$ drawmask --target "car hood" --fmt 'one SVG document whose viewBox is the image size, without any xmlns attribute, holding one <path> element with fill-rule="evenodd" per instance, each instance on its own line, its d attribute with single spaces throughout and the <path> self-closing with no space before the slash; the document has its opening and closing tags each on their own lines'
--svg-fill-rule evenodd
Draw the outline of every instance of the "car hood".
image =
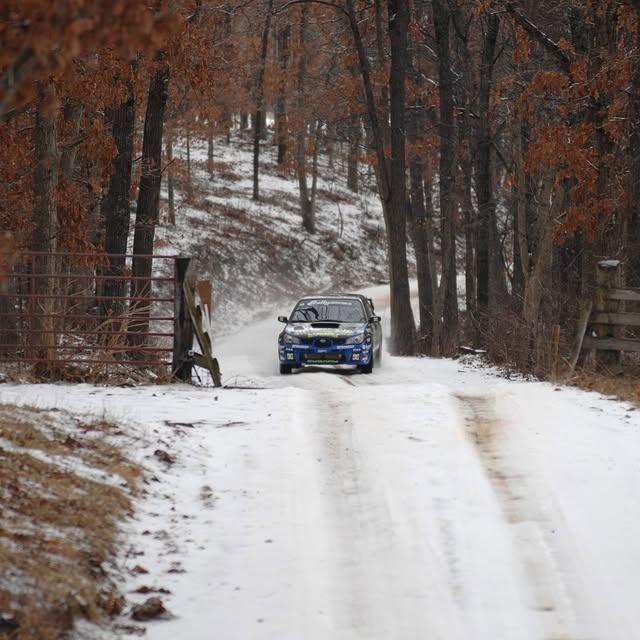
<svg viewBox="0 0 640 640">
<path fill-rule="evenodd" d="M 318 322 L 320 323 L 291 323 L 286 326 L 285 333 L 299 337 L 310 338 L 320 337 L 337 338 L 349 337 L 363 332 L 366 326 L 366 323 L 345 323 L 335 324 Z"/>
</svg>

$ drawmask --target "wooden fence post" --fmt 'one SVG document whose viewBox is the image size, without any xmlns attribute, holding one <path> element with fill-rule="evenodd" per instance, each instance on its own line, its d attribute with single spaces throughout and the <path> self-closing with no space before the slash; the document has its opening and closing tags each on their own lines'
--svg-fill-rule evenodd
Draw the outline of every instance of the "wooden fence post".
<svg viewBox="0 0 640 640">
<path fill-rule="evenodd" d="M 194 328 L 186 300 L 184 288 L 187 272 L 191 258 L 176 258 L 174 267 L 175 273 L 174 330 L 173 357 L 172 370 L 177 379 L 190 382 L 193 364 L 189 357 L 189 352 L 193 349 Z"/>
<path fill-rule="evenodd" d="M 616 260 L 603 260 L 597 264 L 597 284 L 594 311 L 598 313 L 617 313 L 620 309 L 620 301 L 610 299 L 609 291 L 622 287 L 620 261 Z M 598 365 L 610 366 L 619 364 L 621 360 L 621 351 L 605 350 L 598 350 L 596 354 L 596 361 Z M 619 336 L 614 324 L 594 324 L 593 328 L 598 338 L 611 338 Z"/>
</svg>

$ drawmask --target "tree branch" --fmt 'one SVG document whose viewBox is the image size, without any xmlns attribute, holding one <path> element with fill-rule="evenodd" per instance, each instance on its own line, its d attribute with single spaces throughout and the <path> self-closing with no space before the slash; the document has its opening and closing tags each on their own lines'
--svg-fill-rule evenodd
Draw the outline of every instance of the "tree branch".
<svg viewBox="0 0 640 640">
<path fill-rule="evenodd" d="M 289 7 L 300 4 L 318 4 L 328 6 L 333 8 L 339 11 L 348 17 L 350 15 L 343 5 L 337 3 L 330 0 L 288 0 L 287 2 L 274 12 L 275 15 L 285 12 Z"/>
<path fill-rule="evenodd" d="M 0 116 L 4 115 L 8 107 L 18 90 L 24 78 L 31 70 L 35 65 L 36 61 L 35 52 L 30 46 L 21 51 L 14 62 L 5 72 L 0 78 L 0 90 L 3 94 L 0 98 Z"/>
<path fill-rule="evenodd" d="M 188 23 L 192 24 L 196 22 L 199 17 L 201 11 L 202 5 L 202 0 L 195 0 L 195 6 L 194 11 L 187 19 Z"/>
<path fill-rule="evenodd" d="M 508 1 L 505 6 L 508 13 L 513 17 L 517 24 L 531 36 L 535 40 L 543 46 L 546 50 L 552 54 L 566 73 L 570 73 L 570 68 L 573 61 L 572 57 L 530 20 L 516 3 L 512 1 Z"/>
</svg>

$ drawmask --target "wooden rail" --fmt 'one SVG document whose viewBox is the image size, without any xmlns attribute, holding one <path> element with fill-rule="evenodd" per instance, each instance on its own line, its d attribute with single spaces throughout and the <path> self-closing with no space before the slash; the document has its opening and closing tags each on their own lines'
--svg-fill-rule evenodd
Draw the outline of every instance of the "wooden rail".
<svg viewBox="0 0 640 640">
<path fill-rule="evenodd" d="M 624 289 L 614 288 L 616 289 L 611 289 L 606 292 L 606 299 L 614 301 L 621 301 L 640 302 L 640 289 L 634 288 Z"/>
<path fill-rule="evenodd" d="M 594 352 L 596 363 L 608 365 L 620 363 L 622 352 L 640 352 L 640 340 L 626 337 L 626 329 L 632 327 L 640 327 L 640 311 L 627 311 L 626 303 L 640 303 L 640 288 L 625 288 L 622 283 L 622 274 L 621 263 L 616 260 L 606 260 L 598 263 L 595 301 L 586 308 L 580 320 L 574 353 L 570 365 L 570 371 L 574 369 L 582 351 L 588 350 Z"/>
<path fill-rule="evenodd" d="M 636 327 L 640 326 L 640 313 L 634 313 L 630 312 L 626 313 L 610 312 L 594 312 L 590 319 L 591 322 L 605 325 L 632 326 Z"/>
<path fill-rule="evenodd" d="M 603 350 L 619 352 L 623 351 L 636 352 L 640 352 L 640 340 L 617 338 L 597 337 L 585 336 L 583 343 L 583 349 L 588 349 Z"/>
</svg>

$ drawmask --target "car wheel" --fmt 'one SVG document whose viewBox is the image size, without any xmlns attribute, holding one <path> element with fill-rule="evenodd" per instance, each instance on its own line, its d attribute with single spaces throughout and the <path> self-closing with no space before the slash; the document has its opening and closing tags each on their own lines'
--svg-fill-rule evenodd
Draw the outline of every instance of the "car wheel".
<svg viewBox="0 0 640 640">
<path fill-rule="evenodd" d="M 370 361 L 369 364 L 359 366 L 359 371 L 360 369 L 361 373 L 367 374 L 371 374 L 373 372 L 374 364 L 374 356 L 372 352 L 372 356 Z"/>
<path fill-rule="evenodd" d="M 291 374 L 292 370 L 292 366 L 290 365 L 284 364 L 280 364 L 280 374 L 284 375 L 289 374 Z"/>
</svg>

